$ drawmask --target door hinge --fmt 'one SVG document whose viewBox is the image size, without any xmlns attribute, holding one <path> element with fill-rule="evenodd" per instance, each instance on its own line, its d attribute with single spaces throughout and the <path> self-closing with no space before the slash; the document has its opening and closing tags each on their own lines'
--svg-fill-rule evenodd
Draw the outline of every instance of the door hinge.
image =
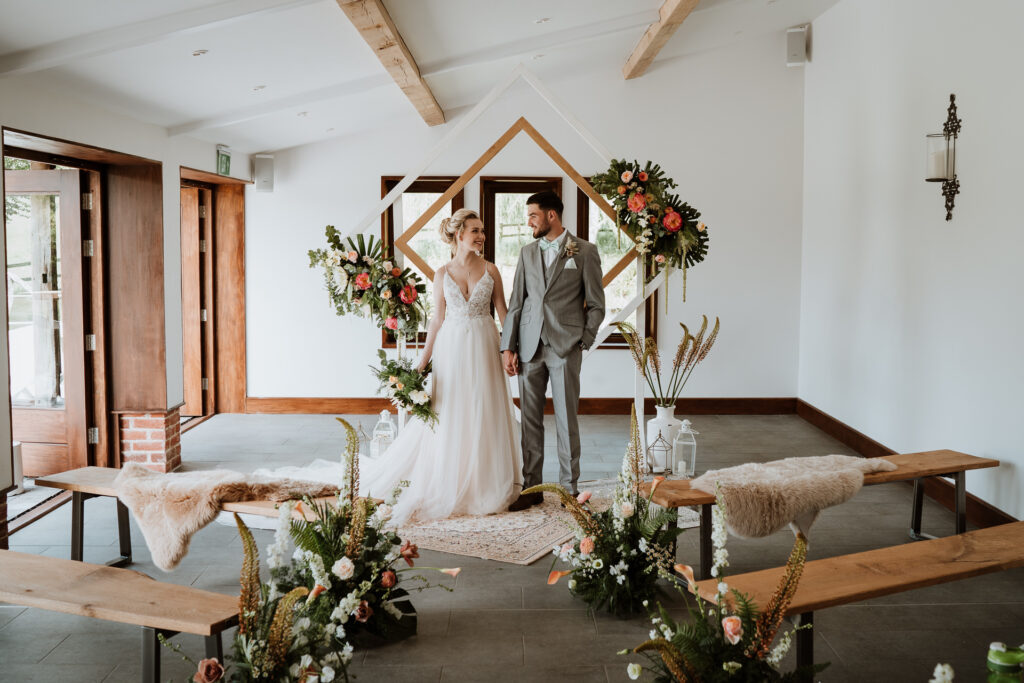
<svg viewBox="0 0 1024 683">
<path fill-rule="evenodd" d="M 83 257 L 92 257 L 94 254 L 94 245 L 93 240 L 83 240 L 82 249 L 82 253 Z"/>
<path fill-rule="evenodd" d="M 96 334 L 86 334 L 85 337 L 85 345 L 86 351 L 96 351 Z"/>
<path fill-rule="evenodd" d="M 205 219 L 207 216 L 207 208 L 205 205 L 201 205 L 200 207 L 199 205 L 199 217 Z"/>
<path fill-rule="evenodd" d="M 93 210 L 93 199 L 91 191 L 90 193 L 82 193 L 81 204 L 81 208 L 84 210 Z"/>
<path fill-rule="evenodd" d="M 200 314 L 201 322 L 206 322 L 207 320 L 207 311 L 205 308 L 201 310 Z"/>
<path fill-rule="evenodd" d="M 209 386 L 208 378 L 203 377 L 205 378 L 202 378 L 202 389 L 203 391 L 207 391 L 209 387 L 208 384 Z"/>
<path fill-rule="evenodd" d="M 95 427 L 87 428 L 87 444 L 99 444 L 99 429 Z"/>
<path fill-rule="evenodd" d="M 202 238 L 199 242 L 199 249 L 200 253 L 205 253 L 206 251 L 206 240 Z"/>
</svg>

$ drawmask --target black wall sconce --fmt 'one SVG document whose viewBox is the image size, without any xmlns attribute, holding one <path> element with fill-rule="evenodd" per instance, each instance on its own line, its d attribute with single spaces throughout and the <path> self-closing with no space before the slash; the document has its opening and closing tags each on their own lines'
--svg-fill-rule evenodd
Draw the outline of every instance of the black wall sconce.
<svg viewBox="0 0 1024 683">
<path fill-rule="evenodd" d="M 927 134 L 927 155 L 926 182 L 942 182 L 942 194 L 945 198 L 946 220 L 951 221 L 955 195 L 959 194 L 960 185 L 956 173 L 956 142 L 961 126 L 961 119 L 957 117 L 957 109 L 955 101 L 955 94 L 951 94 L 947 114 L 942 133 Z"/>
</svg>

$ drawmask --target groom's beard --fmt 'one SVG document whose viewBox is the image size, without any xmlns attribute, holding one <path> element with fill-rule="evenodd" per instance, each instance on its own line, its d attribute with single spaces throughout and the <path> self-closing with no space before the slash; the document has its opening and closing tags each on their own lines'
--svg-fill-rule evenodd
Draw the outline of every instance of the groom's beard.
<svg viewBox="0 0 1024 683">
<path fill-rule="evenodd" d="M 542 223 L 533 229 L 533 238 L 538 239 L 545 236 L 550 232 L 551 228 L 549 221 L 545 218 Z"/>
</svg>

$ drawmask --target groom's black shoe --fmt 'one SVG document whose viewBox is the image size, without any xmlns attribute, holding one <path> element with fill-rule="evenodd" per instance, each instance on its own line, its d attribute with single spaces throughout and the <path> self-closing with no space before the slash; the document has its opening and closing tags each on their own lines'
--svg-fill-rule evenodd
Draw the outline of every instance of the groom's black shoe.
<svg viewBox="0 0 1024 683">
<path fill-rule="evenodd" d="M 507 509 L 512 512 L 524 510 L 532 506 L 540 504 L 543 502 L 543 495 L 541 492 L 529 494 L 521 494 Z"/>
</svg>

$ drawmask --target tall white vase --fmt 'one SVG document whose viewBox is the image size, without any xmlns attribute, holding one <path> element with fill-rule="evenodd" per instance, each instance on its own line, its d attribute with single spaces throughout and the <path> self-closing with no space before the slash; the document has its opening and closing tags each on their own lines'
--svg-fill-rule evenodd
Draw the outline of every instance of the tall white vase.
<svg viewBox="0 0 1024 683">
<path fill-rule="evenodd" d="M 652 457 L 647 460 L 655 473 L 663 473 L 668 466 L 671 449 L 675 436 L 681 428 L 683 422 L 674 417 L 674 407 L 655 406 L 657 413 L 655 417 L 647 421 L 646 437 L 648 448 L 661 436 L 669 446 L 667 450 L 657 448 L 649 450 Z"/>
</svg>

